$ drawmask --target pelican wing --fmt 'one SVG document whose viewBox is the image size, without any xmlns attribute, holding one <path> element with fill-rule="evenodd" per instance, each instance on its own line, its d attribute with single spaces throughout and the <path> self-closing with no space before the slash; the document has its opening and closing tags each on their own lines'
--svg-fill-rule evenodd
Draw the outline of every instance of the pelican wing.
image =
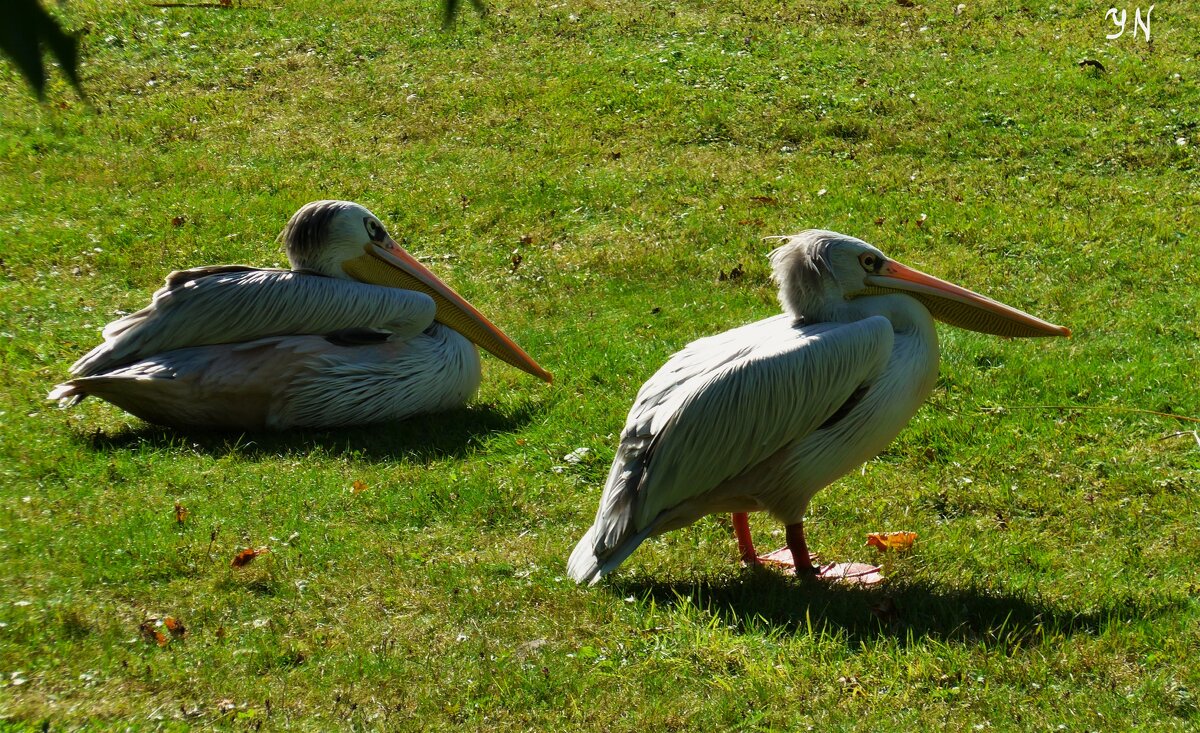
<svg viewBox="0 0 1200 733">
<path fill-rule="evenodd" d="M 323 351 L 337 348 L 319 336 L 268 337 L 241 343 L 196 346 L 156 353 L 138 361 L 93 375 L 77 377 L 57 386 L 48 398 L 75 402 L 94 394 L 149 422 L 191 429 L 224 428 L 260 430 L 271 426 L 268 421 L 283 386 L 290 385 Z"/>
<path fill-rule="evenodd" d="M 299 334 L 322 334 L 345 329 L 382 329 L 405 339 L 423 331 L 433 322 L 435 306 L 431 298 L 422 293 L 291 271 L 259 269 L 233 265 L 198 268 L 172 273 L 147 307 L 108 325 L 103 332 L 105 341 L 71 366 L 73 375 L 89 376 L 163 352 L 184 347 L 248 341 L 266 337 Z"/>
<path fill-rule="evenodd" d="M 326 428 L 402 419 L 463 404 L 478 389 L 480 373 L 478 351 L 451 328 L 437 325 L 410 339 L 370 339 L 366 330 L 347 341 L 345 332 L 338 332 L 336 339 L 314 335 L 269 337 L 246 342 L 189 347 L 168 351 L 92 376 L 77 377 L 55 387 L 49 399 L 78 401 L 94 395 L 150 422 L 185 429 L 281 430 L 296 427 Z"/>
<path fill-rule="evenodd" d="M 594 524 L 573 553 L 568 572 L 577 580 L 594 582 L 628 556 L 644 539 L 654 533 L 665 515 L 682 504 L 698 499 L 726 481 L 740 475 L 819 428 L 859 389 L 883 371 L 891 354 L 894 334 L 889 320 L 879 316 L 847 324 L 825 323 L 797 328 L 786 314 L 694 342 L 671 358 L 641 389 L 625 427 Z"/>
</svg>

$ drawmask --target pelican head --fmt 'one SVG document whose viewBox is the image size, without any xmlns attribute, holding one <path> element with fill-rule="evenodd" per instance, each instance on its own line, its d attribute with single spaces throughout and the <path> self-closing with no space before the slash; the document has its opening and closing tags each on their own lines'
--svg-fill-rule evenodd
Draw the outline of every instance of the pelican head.
<svg viewBox="0 0 1200 733">
<path fill-rule="evenodd" d="M 391 250 L 401 250 L 399 246 L 390 236 L 381 221 L 370 211 L 358 203 L 347 201 L 323 200 L 308 203 L 299 209 L 289 220 L 280 236 L 293 269 L 310 271 L 330 277 L 353 279 L 342 267 L 343 263 L 362 255 L 369 245 L 376 244 Z"/>
<path fill-rule="evenodd" d="M 433 299 L 437 308 L 435 318 L 504 361 L 548 382 L 553 377 L 467 301 L 411 255 L 390 236 L 381 221 L 361 204 L 347 201 L 322 200 L 306 204 L 291 217 L 280 235 L 293 269 L 312 272 L 326 276 L 424 292 Z"/>
<path fill-rule="evenodd" d="M 902 293 L 922 303 L 933 317 L 948 324 L 980 332 L 1009 337 L 1070 336 L 1070 330 L 891 260 L 875 247 L 854 237 L 823 230 L 809 230 L 784 238 L 785 242 L 770 254 L 774 277 L 780 286 L 779 297 L 786 310 L 798 318 L 833 321 L 833 312 L 847 301 L 863 296 Z"/>
</svg>

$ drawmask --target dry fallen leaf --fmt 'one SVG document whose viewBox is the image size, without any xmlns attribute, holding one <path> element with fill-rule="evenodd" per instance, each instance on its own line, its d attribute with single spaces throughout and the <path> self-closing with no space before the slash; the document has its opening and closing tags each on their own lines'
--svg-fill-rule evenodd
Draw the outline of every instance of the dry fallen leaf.
<svg viewBox="0 0 1200 733">
<path fill-rule="evenodd" d="M 894 550 L 898 552 L 903 552 L 911 549 L 918 535 L 914 532 L 900 531 L 902 532 L 868 533 L 866 545 L 876 547 L 881 553 L 890 550 Z"/>
<path fill-rule="evenodd" d="M 178 525 L 183 525 L 190 512 L 180 503 L 176 501 L 174 505 L 175 519 Z"/>
<path fill-rule="evenodd" d="M 838 680 L 842 687 L 844 692 L 848 693 L 853 697 L 865 696 L 867 693 L 861 682 L 854 676 L 841 676 Z"/>
<path fill-rule="evenodd" d="M 538 638 L 522 643 L 517 647 L 516 652 L 518 659 L 524 660 L 535 652 L 540 649 L 548 643 L 546 639 L 542 638 Z"/>
<path fill-rule="evenodd" d="M 893 599 L 889 597 L 884 597 L 879 601 L 869 605 L 869 610 L 882 622 L 889 624 L 894 624 L 899 621 L 900 615 Z"/>
<path fill-rule="evenodd" d="M 351 490 L 352 494 L 356 495 L 365 491 L 369 488 L 367 484 L 361 480 L 355 480 L 352 485 Z"/>
<path fill-rule="evenodd" d="M 270 553 L 269 547 L 262 547 L 260 548 L 247 548 L 238 553 L 231 561 L 230 566 L 236 568 L 243 567 L 247 565 L 260 555 Z"/>
<path fill-rule="evenodd" d="M 740 263 L 732 269 L 727 275 L 723 269 L 719 272 L 718 279 L 720 282 L 740 279 L 743 275 L 744 271 L 742 263 Z"/>
<path fill-rule="evenodd" d="M 168 637 L 156 628 L 157 620 L 152 618 L 146 620 L 140 625 L 139 629 L 144 639 L 149 642 L 153 642 L 161 647 L 165 647 L 169 641 Z"/>
</svg>

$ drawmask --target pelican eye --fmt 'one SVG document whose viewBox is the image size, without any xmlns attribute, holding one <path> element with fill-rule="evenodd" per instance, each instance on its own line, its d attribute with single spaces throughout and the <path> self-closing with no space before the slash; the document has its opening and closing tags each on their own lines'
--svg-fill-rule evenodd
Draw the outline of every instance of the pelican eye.
<svg viewBox="0 0 1200 733">
<path fill-rule="evenodd" d="M 864 253 L 859 256 L 859 262 L 864 269 L 869 272 L 878 272 L 882 264 L 882 259 L 871 253 Z"/>
<path fill-rule="evenodd" d="M 364 224 L 369 236 L 372 241 L 380 242 L 384 240 L 386 236 L 386 232 L 382 225 L 376 220 L 370 217 L 364 217 Z"/>
</svg>

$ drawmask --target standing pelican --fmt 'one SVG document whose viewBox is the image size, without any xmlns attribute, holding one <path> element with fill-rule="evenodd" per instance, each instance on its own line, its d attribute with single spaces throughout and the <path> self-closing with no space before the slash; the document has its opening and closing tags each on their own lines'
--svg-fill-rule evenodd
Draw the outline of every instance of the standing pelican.
<svg viewBox="0 0 1200 733">
<path fill-rule="evenodd" d="M 811 230 L 789 237 L 769 255 L 785 313 L 691 343 L 675 355 L 641 387 L 627 420 L 594 522 L 570 556 L 567 572 L 578 582 L 594 583 L 621 564 L 646 538 L 687 525 L 710 513 L 732 512 L 742 560 L 753 563 L 765 560 L 794 567 L 797 574 L 871 582 L 881 579 L 876 568 L 855 564 L 814 567 L 801 523 L 813 494 L 882 450 L 909 421 L 934 387 L 938 371 L 939 351 L 933 319 L 980 332 L 1013 337 L 1069 335 L 1068 330 L 895 262 L 862 240 L 828 231 Z M 787 548 L 759 558 L 751 541 L 746 512 L 764 510 L 786 526 Z"/>
<path fill-rule="evenodd" d="M 393 241 L 378 218 L 357 202 L 319 201 L 305 205 L 293 215 L 280 235 L 293 270 L 259 269 L 238 265 L 209 266 L 171 273 L 148 307 L 107 325 L 103 342 L 70 367 L 75 378 L 57 386 L 48 397 L 71 405 L 90 395 L 98 396 L 148 421 L 175 427 L 251 429 L 342 426 L 397 419 L 463 405 L 477 389 L 482 375 L 475 343 L 507 362 L 548 382 L 552 376 L 464 299 Z"/>
</svg>

